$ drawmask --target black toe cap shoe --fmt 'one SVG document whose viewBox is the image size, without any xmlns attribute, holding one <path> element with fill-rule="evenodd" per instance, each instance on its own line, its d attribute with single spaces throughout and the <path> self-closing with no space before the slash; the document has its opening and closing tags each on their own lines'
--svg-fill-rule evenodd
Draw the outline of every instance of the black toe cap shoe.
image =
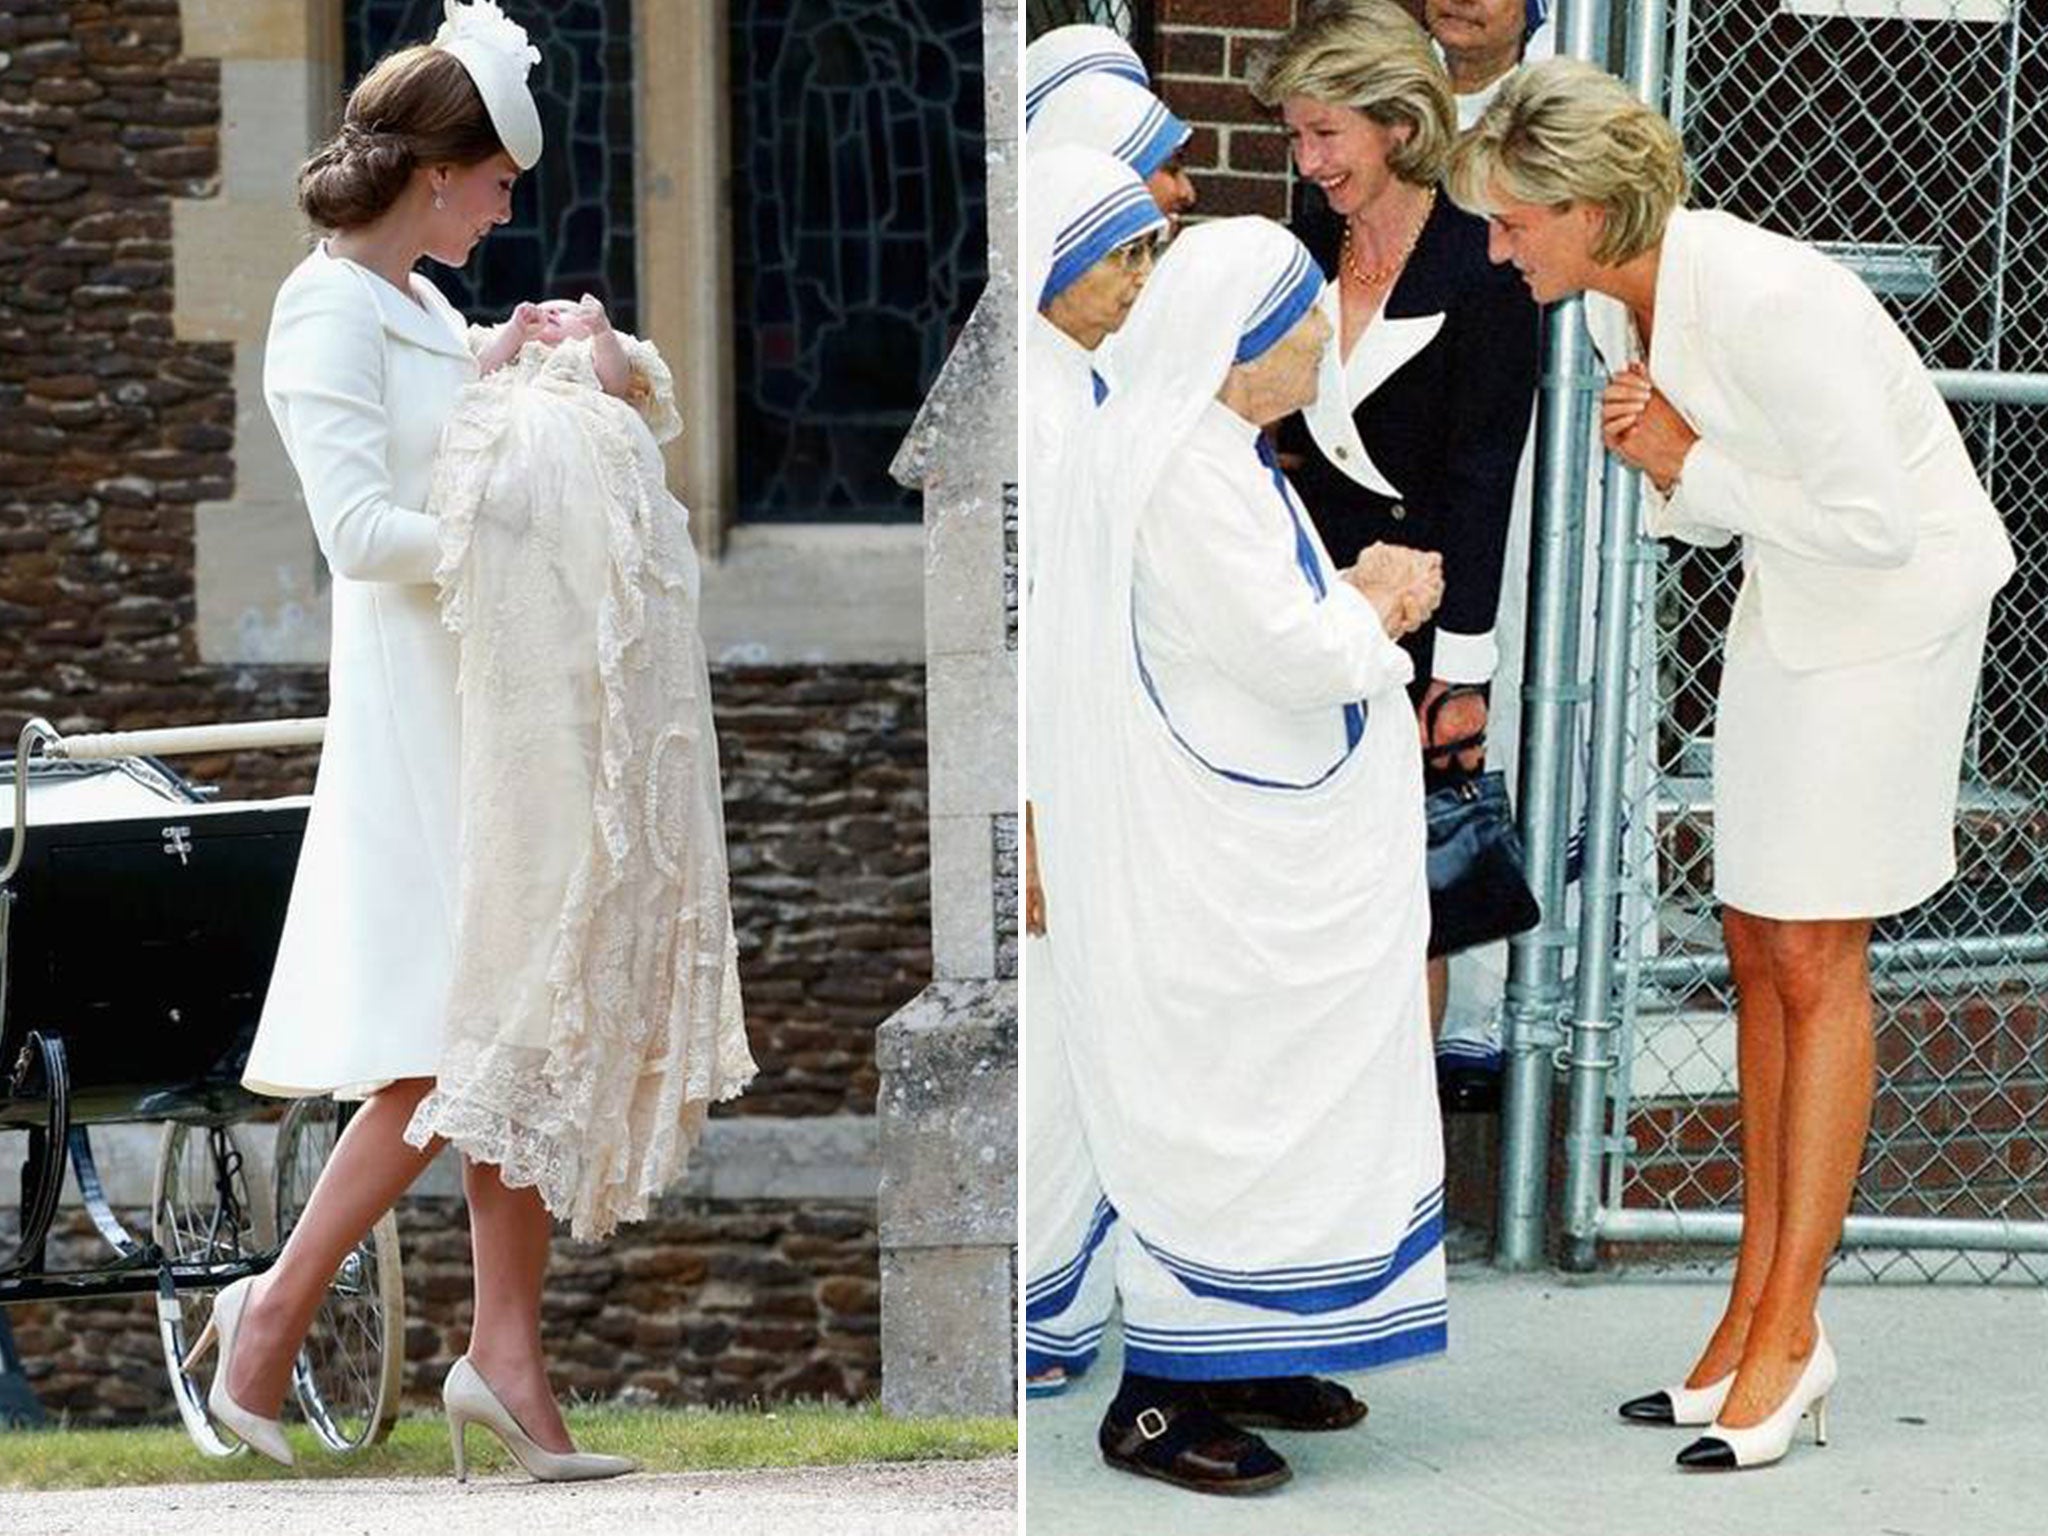
<svg viewBox="0 0 2048 1536">
<path fill-rule="evenodd" d="M 1676 1459 L 1678 1465 L 1689 1468 L 1718 1470 L 1735 1469 L 1738 1464 L 1734 1449 L 1724 1441 L 1710 1435 L 1696 1440 L 1679 1452 Z"/>
<path fill-rule="evenodd" d="M 1668 1391 L 1659 1390 L 1626 1401 L 1617 1409 L 1621 1418 L 1632 1422 L 1670 1426 L 1675 1422 L 1673 1405 Z"/>
</svg>

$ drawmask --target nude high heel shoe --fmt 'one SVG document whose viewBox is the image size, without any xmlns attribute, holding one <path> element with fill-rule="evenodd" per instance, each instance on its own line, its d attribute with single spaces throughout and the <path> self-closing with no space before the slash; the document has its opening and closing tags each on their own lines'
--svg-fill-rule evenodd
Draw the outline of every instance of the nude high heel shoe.
<svg viewBox="0 0 2048 1536">
<path fill-rule="evenodd" d="M 554 1453 L 539 1447 L 522 1429 L 465 1355 L 454 1363 L 443 1386 L 443 1399 L 452 1439 L 455 1475 L 460 1483 L 467 1480 L 465 1429 L 472 1422 L 492 1431 L 529 1475 L 538 1481 L 573 1481 L 603 1479 L 637 1471 L 640 1464 L 628 1457 L 582 1452 Z"/>
<path fill-rule="evenodd" d="M 255 1276 L 236 1281 L 218 1292 L 210 1318 L 186 1357 L 186 1367 L 196 1366 L 217 1342 L 220 1356 L 206 1397 L 209 1415 L 245 1445 L 288 1468 L 296 1462 L 278 1419 L 260 1417 L 237 1404 L 227 1390 L 236 1334 Z"/>
<path fill-rule="evenodd" d="M 1827 1399 L 1838 1377 L 1838 1362 L 1823 1330 L 1817 1333 L 1815 1345 L 1790 1393 L 1769 1416 L 1754 1426 L 1739 1428 L 1722 1425 L 1717 1418 L 1707 1434 L 1680 1451 L 1676 1463 L 1687 1468 L 1724 1470 L 1765 1466 L 1784 1458 L 1800 1421 L 1810 1410 L 1814 1419 L 1816 1445 L 1827 1444 Z"/>
<path fill-rule="evenodd" d="M 1731 1372 L 1697 1390 L 1681 1385 L 1659 1390 L 1629 1400 L 1619 1405 L 1619 1415 L 1630 1422 L 1668 1426 L 1704 1427 L 1715 1420 L 1732 1386 L 1735 1373 Z"/>
</svg>

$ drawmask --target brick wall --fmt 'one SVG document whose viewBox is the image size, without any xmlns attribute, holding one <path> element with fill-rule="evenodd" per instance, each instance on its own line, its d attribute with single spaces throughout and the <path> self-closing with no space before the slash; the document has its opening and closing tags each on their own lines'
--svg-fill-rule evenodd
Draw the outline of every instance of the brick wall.
<svg viewBox="0 0 2048 1536">
<path fill-rule="evenodd" d="M 1882 1004 L 1876 1034 L 1878 1083 L 1865 1159 L 1852 1210 L 1898 1216 L 2028 1216 L 2042 1208 L 2041 1177 L 2048 1164 L 2048 1018 L 2036 991 L 2018 982 Z M 1634 1105 L 1628 1129 L 1635 1143 L 1624 1188 L 1624 1205 L 1729 1208 L 1740 1201 L 1739 1104 L 1733 1094 L 1684 1099 L 1654 1099 Z"/>
</svg>

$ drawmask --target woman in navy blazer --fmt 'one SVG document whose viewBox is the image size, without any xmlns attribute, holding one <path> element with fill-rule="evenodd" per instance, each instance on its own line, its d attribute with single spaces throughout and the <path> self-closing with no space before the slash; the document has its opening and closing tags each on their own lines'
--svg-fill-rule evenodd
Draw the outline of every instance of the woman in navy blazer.
<svg viewBox="0 0 2048 1536">
<path fill-rule="evenodd" d="M 1332 559 L 1345 567 L 1376 542 L 1440 553 L 1445 594 L 1433 621 L 1404 640 L 1416 667 L 1411 697 L 1427 722 L 1426 747 L 1484 736 L 1489 713 L 1485 693 L 1465 693 L 1431 708 L 1451 685 L 1489 685 L 1501 658 L 1494 636 L 1515 495 L 1538 374 L 1539 311 L 1516 276 L 1489 263 L 1485 225 L 1438 193 L 1457 123 L 1449 81 L 1425 33 L 1393 0 L 1365 0 L 1316 13 L 1285 35 L 1253 81 L 1258 98 L 1283 115 L 1300 178 L 1293 229 L 1330 279 L 1321 302 L 1337 340 L 1323 355 L 1318 398 L 1278 429 L 1281 457 Z M 1431 1022 L 1443 1023 L 1450 976 L 1444 959 L 1430 962 Z M 1480 767 L 1482 748 L 1428 758 L 1433 771 Z M 1471 1058 L 1453 1049 L 1443 1059 L 1449 1069 Z"/>
</svg>

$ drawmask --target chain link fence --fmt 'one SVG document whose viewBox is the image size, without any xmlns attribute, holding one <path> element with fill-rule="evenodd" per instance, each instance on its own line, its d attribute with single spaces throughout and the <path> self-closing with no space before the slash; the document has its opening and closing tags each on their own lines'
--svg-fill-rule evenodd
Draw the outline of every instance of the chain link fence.
<svg viewBox="0 0 2048 1536">
<path fill-rule="evenodd" d="M 1880 924 L 1873 953 L 1879 1084 L 1850 1224 L 1875 1235 L 1843 1256 L 1876 1278 L 2048 1278 L 2048 934 L 2048 403 L 1971 402 L 1982 374 L 2048 374 L 2048 113 L 2048 17 L 2030 4 L 1844 0 L 1700 0 L 1673 8 L 1668 39 L 1670 110 L 1691 152 L 1695 206 L 1717 207 L 1827 248 L 1864 275 L 1943 379 L 1974 457 L 2014 539 L 2020 570 L 1994 611 L 1980 696 L 1964 764 L 1957 881 L 1926 905 Z M 1712 893 L 1711 749 L 1721 647 L 1740 573 L 1732 552 L 1636 543 L 1632 602 L 1600 622 L 1631 625 L 1621 815 L 1622 878 L 1606 1138 L 1569 1155 L 1605 1157 L 1602 1226 L 1626 1231 L 1628 1213 L 1732 1213 L 1741 1203 L 1734 1006 Z M 1955 1241 L 1941 1219 L 2016 1224 Z M 1634 1235 L 1685 1233 L 1669 1221 L 1644 1223 Z"/>
<path fill-rule="evenodd" d="M 1027 40 L 1034 40 L 1046 31 L 1075 23 L 1091 23 L 1112 28 L 1128 40 L 1151 69 L 1157 70 L 1158 62 L 1154 48 L 1154 7 L 1150 0 L 1026 0 Z"/>
</svg>

